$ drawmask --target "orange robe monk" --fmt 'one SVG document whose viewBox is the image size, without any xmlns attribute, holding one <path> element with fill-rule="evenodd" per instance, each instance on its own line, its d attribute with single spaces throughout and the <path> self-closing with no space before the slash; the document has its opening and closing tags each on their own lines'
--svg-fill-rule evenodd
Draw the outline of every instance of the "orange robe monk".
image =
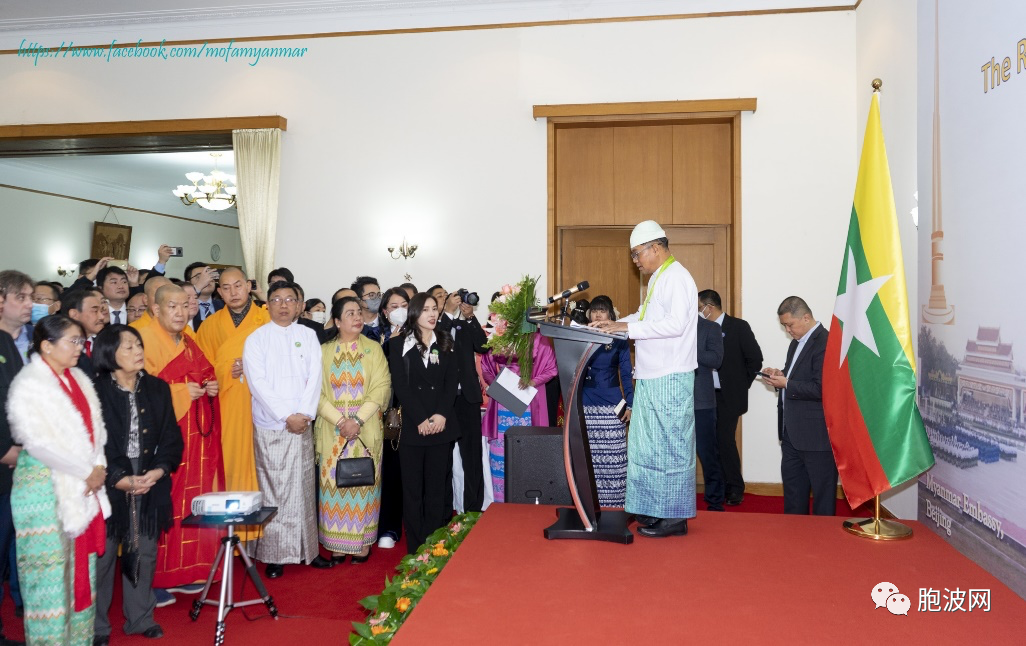
<svg viewBox="0 0 1026 646">
<path fill-rule="evenodd" d="M 234 323 L 228 306 L 207 317 L 197 333 L 197 340 L 206 355 L 211 359 L 219 386 L 219 398 L 222 414 L 221 434 L 227 491 L 260 491 L 256 473 L 253 438 L 252 397 L 244 374 L 237 378 L 232 377 L 233 364 L 242 357 L 245 341 L 252 332 L 271 321 L 267 310 L 251 304 L 248 312 L 237 328 Z M 237 533 L 243 541 L 260 537 L 260 528 L 250 528 Z"/>
<path fill-rule="evenodd" d="M 205 395 L 192 401 L 186 382 L 201 384 L 214 379 L 214 368 L 196 343 L 187 335 L 183 335 L 180 343 L 176 344 L 170 335 L 156 320 L 138 330 L 144 341 L 145 368 L 149 374 L 157 376 L 169 384 L 176 418 L 180 427 L 184 443 L 182 464 L 172 476 L 173 527 L 160 539 L 153 588 L 169 588 L 204 580 L 208 576 L 220 544 L 220 533 L 207 528 L 181 527 L 181 520 L 190 514 L 191 501 L 196 495 L 224 490 L 224 476 L 220 435 L 220 418 L 218 401 Z"/>
<path fill-rule="evenodd" d="M 155 320 L 148 310 L 146 311 L 135 321 L 127 325 L 134 328 L 140 332 L 143 328 L 154 324 Z M 188 325 L 183 329 L 183 333 L 195 341 L 196 339 L 196 334 Z"/>
</svg>

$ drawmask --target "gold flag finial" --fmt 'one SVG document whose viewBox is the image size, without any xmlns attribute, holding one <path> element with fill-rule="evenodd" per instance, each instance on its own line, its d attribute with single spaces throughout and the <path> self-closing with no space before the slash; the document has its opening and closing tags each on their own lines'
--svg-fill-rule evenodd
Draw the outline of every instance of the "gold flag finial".
<svg viewBox="0 0 1026 646">
<path fill-rule="evenodd" d="M 872 81 L 872 85 L 874 92 L 879 92 L 881 87 L 882 87 L 882 80 L 878 78 L 876 78 Z"/>
</svg>

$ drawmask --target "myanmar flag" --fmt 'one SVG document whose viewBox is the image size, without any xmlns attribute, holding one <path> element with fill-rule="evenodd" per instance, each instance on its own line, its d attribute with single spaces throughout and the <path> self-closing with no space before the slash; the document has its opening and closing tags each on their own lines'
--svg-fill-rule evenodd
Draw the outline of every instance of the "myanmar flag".
<svg viewBox="0 0 1026 646">
<path fill-rule="evenodd" d="M 826 420 L 835 459 L 849 505 L 854 508 L 877 495 L 918 476 L 935 462 L 915 399 L 916 375 L 902 253 L 884 140 L 879 118 L 879 94 L 874 92 L 865 135 L 853 206 L 823 368 L 822 395 Z"/>
</svg>

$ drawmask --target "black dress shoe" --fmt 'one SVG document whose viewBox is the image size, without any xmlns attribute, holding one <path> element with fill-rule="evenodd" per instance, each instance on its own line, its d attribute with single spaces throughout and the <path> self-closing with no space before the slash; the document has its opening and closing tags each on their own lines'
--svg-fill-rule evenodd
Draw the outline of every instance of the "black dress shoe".
<svg viewBox="0 0 1026 646">
<path fill-rule="evenodd" d="M 333 561 L 325 558 L 318 554 L 309 564 L 312 567 L 318 569 L 325 569 L 333 567 L 334 563 Z"/>
<path fill-rule="evenodd" d="M 740 505 L 744 498 L 743 494 L 737 494 L 733 495 L 729 495 L 726 500 L 726 505 L 735 506 Z"/>
<path fill-rule="evenodd" d="M 155 625 L 140 634 L 144 637 L 150 639 L 156 639 L 161 638 L 165 635 L 160 625 Z"/>
<path fill-rule="evenodd" d="M 722 504 L 707 504 L 707 511 L 714 511 L 721 512 L 725 511 L 725 510 Z"/>
<path fill-rule="evenodd" d="M 658 518 L 639 514 L 635 514 L 635 518 L 638 524 L 643 527 L 650 527 L 656 523 L 661 519 Z"/>
<path fill-rule="evenodd" d="M 349 555 L 347 554 L 334 554 L 331 558 L 331 562 L 334 564 L 339 564 L 344 563 Z"/>
<path fill-rule="evenodd" d="M 688 530 L 687 523 L 687 519 L 662 519 L 653 525 L 648 527 L 642 527 L 638 529 L 639 535 L 650 537 L 664 537 L 676 535 L 686 535 Z"/>
<path fill-rule="evenodd" d="M 372 551 L 369 547 L 367 554 L 363 556 L 355 555 L 351 556 L 351 564 L 357 564 L 364 563 L 369 560 Z"/>
<path fill-rule="evenodd" d="M 265 571 L 266 575 L 269 579 L 274 579 L 283 576 L 284 566 L 280 564 L 267 564 Z"/>
<path fill-rule="evenodd" d="M 109 635 L 107 636 L 95 636 L 93 640 L 93 646 L 108 646 L 110 639 Z M 3 642 L 5 646 L 8 644 L 14 644 L 14 642 L 4 639 L 3 638 Z"/>
</svg>

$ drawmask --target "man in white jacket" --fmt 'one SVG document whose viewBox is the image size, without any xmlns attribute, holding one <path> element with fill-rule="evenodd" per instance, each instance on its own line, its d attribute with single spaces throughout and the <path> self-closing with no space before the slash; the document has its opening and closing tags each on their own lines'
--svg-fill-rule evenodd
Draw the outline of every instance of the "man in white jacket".
<svg viewBox="0 0 1026 646">
<path fill-rule="evenodd" d="M 670 253 L 665 232 L 656 221 L 647 220 L 636 225 L 630 237 L 631 258 L 641 271 L 650 275 L 646 297 L 638 312 L 614 321 L 595 322 L 590 325 L 607 332 L 627 332 L 629 338 L 635 339 L 636 357 L 635 377 L 637 381 L 628 444 L 626 511 L 635 515 L 642 526 L 637 533 L 648 538 L 687 534 L 687 519 L 696 516 L 694 400 L 694 378 L 697 364 L 697 288 L 692 276 Z"/>
</svg>

